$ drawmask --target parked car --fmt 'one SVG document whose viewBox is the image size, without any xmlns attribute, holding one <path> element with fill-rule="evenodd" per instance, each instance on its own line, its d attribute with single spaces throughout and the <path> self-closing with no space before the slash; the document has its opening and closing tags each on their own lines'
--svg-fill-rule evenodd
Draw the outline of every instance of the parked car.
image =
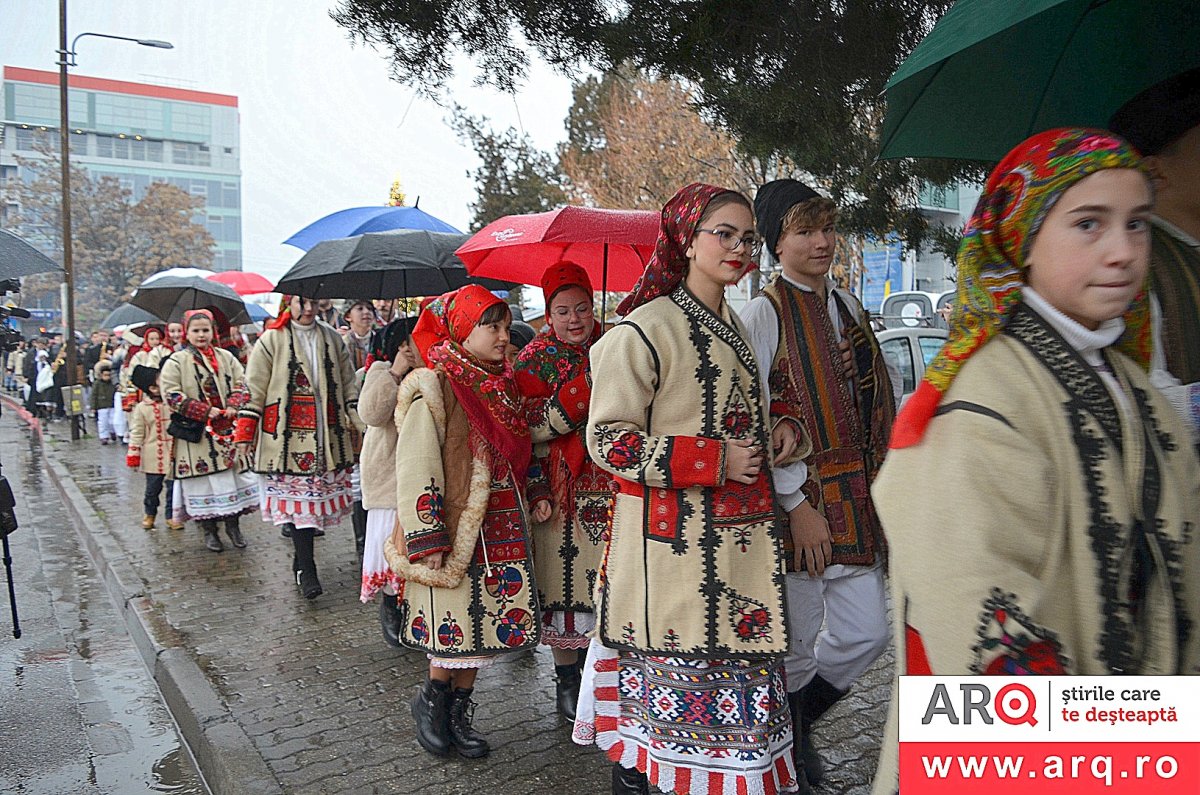
<svg viewBox="0 0 1200 795">
<path fill-rule="evenodd" d="M 923 375 L 925 369 L 932 361 L 946 341 L 948 334 L 944 329 L 928 327 L 903 328 L 889 328 L 875 333 L 885 358 L 899 370 L 903 385 L 903 402 L 915 390 Z"/>
</svg>

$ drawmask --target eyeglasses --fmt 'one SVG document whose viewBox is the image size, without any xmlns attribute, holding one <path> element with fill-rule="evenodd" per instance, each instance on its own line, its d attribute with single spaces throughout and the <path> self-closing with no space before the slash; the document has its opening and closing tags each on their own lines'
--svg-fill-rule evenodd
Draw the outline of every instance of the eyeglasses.
<svg viewBox="0 0 1200 795">
<path fill-rule="evenodd" d="M 594 308 L 589 304 L 586 305 L 581 305 L 573 309 L 565 306 L 558 307 L 551 311 L 551 315 L 558 319 L 566 319 L 573 316 L 580 318 L 594 317 Z"/>
<path fill-rule="evenodd" d="M 730 231 L 718 229 L 697 229 L 696 231 L 710 234 L 716 237 L 720 246 L 727 251 L 734 252 L 741 248 L 747 250 L 753 258 L 761 252 L 763 241 L 755 235 L 748 235 L 744 237 L 740 237 Z"/>
</svg>

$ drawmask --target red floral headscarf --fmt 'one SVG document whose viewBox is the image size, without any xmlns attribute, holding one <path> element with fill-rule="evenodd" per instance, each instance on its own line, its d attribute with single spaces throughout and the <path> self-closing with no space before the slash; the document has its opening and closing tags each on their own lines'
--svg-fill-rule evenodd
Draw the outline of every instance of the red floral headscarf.
<svg viewBox="0 0 1200 795">
<path fill-rule="evenodd" d="M 490 307 L 505 302 L 479 285 L 467 285 L 457 290 L 447 293 L 432 300 L 422 311 L 412 334 L 412 339 L 423 359 L 428 363 L 428 351 L 441 342 L 448 340 L 461 344 Z"/>
<path fill-rule="evenodd" d="M 693 237 L 708 204 L 716 196 L 734 191 L 702 183 L 693 183 L 679 190 L 663 207 L 659 232 L 654 251 L 646 268 L 633 290 L 618 306 L 617 313 L 625 317 L 636 308 L 662 295 L 670 294 L 684 278 L 688 263 L 685 253 Z"/>
<path fill-rule="evenodd" d="M 1008 316 L 1019 301 L 1033 240 L 1049 212 L 1065 191 L 1089 175 L 1105 169 L 1120 168 L 1145 170 L 1139 155 L 1128 143 L 1105 130 L 1060 127 L 1037 134 L 1015 147 L 992 172 L 967 226 L 958 253 L 958 283 L 947 342 L 927 369 L 920 385 L 896 419 L 890 443 L 896 449 L 919 443 L 942 398 L 965 361 L 1002 330 Z M 1148 283 L 1135 297 L 1124 317 L 1126 329 L 1117 347 L 1141 365 L 1148 368 L 1150 352 Z"/>
</svg>

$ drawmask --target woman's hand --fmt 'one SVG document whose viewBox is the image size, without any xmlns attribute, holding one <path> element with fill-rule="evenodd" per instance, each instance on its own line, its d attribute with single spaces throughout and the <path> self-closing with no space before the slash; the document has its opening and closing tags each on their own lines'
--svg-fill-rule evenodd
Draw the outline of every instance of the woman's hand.
<svg viewBox="0 0 1200 795">
<path fill-rule="evenodd" d="M 396 383 L 400 384 L 408 373 L 412 368 L 402 355 L 397 355 L 396 359 L 391 365 L 388 371 L 391 376 Z"/>
<path fill-rule="evenodd" d="M 787 459 L 794 453 L 799 443 L 799 436 L 795 423 L 785 419 L 778 423 L 772 433 L 772 446 L 774 454 L 772 461 L 772 467 Z"/>
<path fill-rule="evenodd" d="M 726 479 L 745 484 L 755 483 L 762 469 L 764 458 L 762 449 L 755 441 L 747 439 L 731 439 L 726 442 Z"/>
<path fill-rule="evenodd" d="M 553 506 L 550 500 L 546 499 L 539 499 L 533 506 L 531 515 L 535 522 L 540 523 L 547 521 L 551 515 Z"/>
<path fill-rule="evenodd" d="M 224 412 L 224 410 L 214 406 L 209 408 L 208 417 L 211 419 L 221 416 Z"/>
<path fill-rule="evenodd" d="M 832 557 L 832 541 L 827 520 L 806 500 L 789 513 L 789 524 L 794 547 L 794 565 L 797 572 L 805 571 L 814 576 L 822 576 Z"/>
<path fill-rule="evenodd" d="M 420 559 L 421 564 L 422 563 L 428 568 L 432 570 L 440 570 L 444 564 L 445 552 L 437 552 Z"/>
</svg>

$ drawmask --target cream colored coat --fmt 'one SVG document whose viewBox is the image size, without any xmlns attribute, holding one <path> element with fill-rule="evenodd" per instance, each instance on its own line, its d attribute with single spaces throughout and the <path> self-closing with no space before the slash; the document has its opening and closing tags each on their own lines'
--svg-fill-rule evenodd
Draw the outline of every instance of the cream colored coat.
<svg viewBox="0 0 1200 795">
<path fill-rule="evenodd" d="M 776 505 L 769 478 L 750 488 L 727 481 L 724 454 L 726 439 L 749 439 L 769 450 L 767 396 L 763 394 L 758 364 L 739 319 L 725 307 L 719 318 L 681 286 L 673 293 L 642 305 L 591 347 L 593 391 L 588 414 L 587 443 L 592 460 L 619 479 L 613 523 L 597 605 L 599 637 L 606 646 L 672 656 L 726 659 L 758 659 L 783 655 L 788 648 L 782 539 L 787 526 Z M 806 456 L 812 448 L 806 442 L 794 457 Z"/>
<path fill-rule="evenodd" d="M 442 657 L 463 657 L 498 654 L 536 645 L 540 636 L 536 585 L 529 551 L 528 518 L 516 484 L 506 468 L 496 468 L 483 446 L 470 443 L 474 431 L 442 374 L 421 367 L 408 375 L 400 387 L 394 416 L 403 455 L 396 458 L 397 529 L 384 545 L 385 559 L 405 582 L 398 606 L 402 620 L 400 639 L 405 645 Z M 447 553 L 441 570 L 430 569 L 419 559 L 433 552 Z"/>
<path fill-rule="evenodd" d="M 1095 373 L 1040 317 L 1025 309 L 1010 322 L 1009 333 L 991 340 L 962 367 L 918 446 L 890 451 L 872 491 L 889 542 L 898 672 L 968 675 L 989 672 L 1053 672 L 1058 665 L 1070 675 L 1139 674 L 1200 674 L 1200 469 L 1181 420 L 1134 363 L 1110 349 L 1106 357 L 1129 398 L 1134 413 L 1120 412 Z M 1141 616 L 1132 615 L 1125 600 L 1141 515 L 1156 568 L 1145 589 Z M 893 700 L 875 791 L 885 793 L 895 790 L 897 740 Z"/>
<path fill-rule="evenodd" d="M 238 439 L 254 439 L 254 470 L 263 474 L 286 474 L 314 476 L 351 467 L 355 462 L 355 453 L 361 422 L 357 414 L 358 385 L 348 351 L 336 330 L 318 321 L 317 366 L 322 372 L 312 373 L 290 326 L 265 331 L 256 343 L 247 363 L 246 376 L 249 398 L 239 413 Z M 315 406 L 312 386 L 317 383 L 323 405 Z M 323 433 L 317 434 L 317 423 L 324 421 Z"/>
<path fill-rule="evenodd" d="M 150 474 L 163 474 L 170 475 L 172 470 L 174 438 L 167 433 L 171 413 L 169 407 L 162 401 L 156 401 L 144 396 L 131 413 L 129 426 L 130 430 L 130 441 L 128 452 L 130 456 L 140 457 L 139 471 Z"/>
<path fill-rule="evenodd" d="M 236 407 L 245 396 L 245 375 L 242 365 L 233 355 L 222 349 L 215 349 L 218 360 L 218 372 L 214 374 L 207 359 L 189 346 L 165 359 L 160 377 L 160 387 L 165 401 L 171 410 L 202 421 L 216 400 L 220 407 Z M 208 475 L 234 467 L 237 461 L 232 440 L 232 420 L 213 420 L 228 426 L 229 434 L 215 435 L 207 430 L 199 442 L 193 443 L 180 439 L 175 440 L 172 479 L 184 479 Z"/>
<path fill-rule="evenodd" d="M 394 418 L 399 387 L 390 372 L 391 364 L 386 361 L 376 361 L 366 372 L 359 398 L 358 414 L 367 427 L 360 458 L 362 501 L 364 509 L 396 509 L 396 452 L 398 433 Z"/>
</svg>

